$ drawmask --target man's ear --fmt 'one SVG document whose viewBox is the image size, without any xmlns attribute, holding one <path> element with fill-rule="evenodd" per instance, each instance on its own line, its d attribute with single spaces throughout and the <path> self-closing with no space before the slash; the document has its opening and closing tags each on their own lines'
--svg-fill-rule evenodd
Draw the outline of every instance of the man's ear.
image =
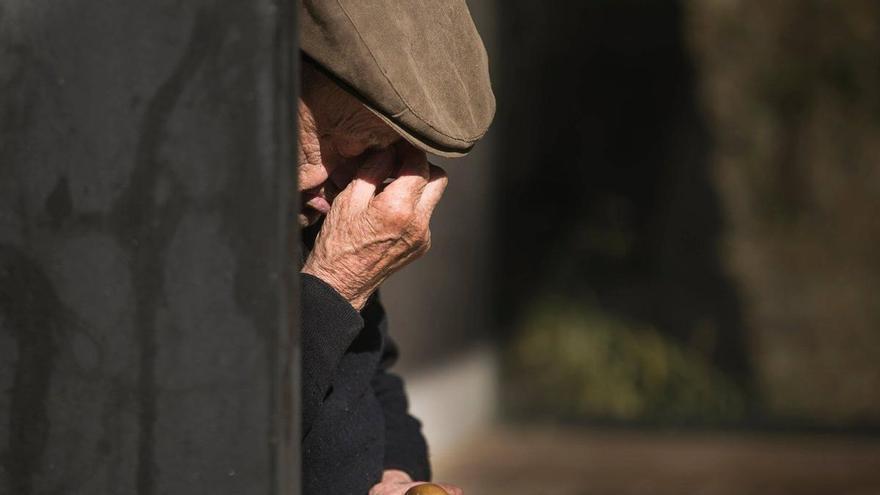
<svg viewBox="0 0 880 495">
<path fill-rule="evenodd" d="M 314 115 L 310 106 L 303 97 L 299 97 L 297 101 L 298 109 L 298 121 L 299 128 L 298 130 L 301 135 L 305 132 L 316 132 L 316 124 Z"/>
</svg>

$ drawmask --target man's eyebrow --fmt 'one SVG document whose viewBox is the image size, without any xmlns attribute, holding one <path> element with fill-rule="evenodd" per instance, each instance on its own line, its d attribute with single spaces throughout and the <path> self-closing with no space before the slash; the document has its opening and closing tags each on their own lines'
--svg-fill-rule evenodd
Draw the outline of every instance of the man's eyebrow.
<svg viewBox="0 0 880 495">
<path fill-rule="evenodd" d="M 392 146 L 403 139 L 401 135 L 394 131 L 392 131 L 383 136 L 384 139 L 379 140 L 381 146 L 386 147 Z"/>
<path fill-rule="evenodd" d="M 368 140 L 369 144 L 366 149 L 370 151 L 377 151 L 385 149 L 393 145 L 397 140 L 396 138 L 390 136 L 388 137 L 381 136 L 376 133 L 371 133 Z"/>
</svg>

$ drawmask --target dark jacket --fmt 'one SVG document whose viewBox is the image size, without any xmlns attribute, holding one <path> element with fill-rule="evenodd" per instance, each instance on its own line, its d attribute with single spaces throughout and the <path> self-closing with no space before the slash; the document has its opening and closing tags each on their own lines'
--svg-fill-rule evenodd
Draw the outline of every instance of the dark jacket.
<svg viewBox="0 0 880 495">
<path fill-rule="evenodd" d="M 388 335 L 386 316 L 377 296 L 372 296 L 360 314 L 333 289 L 318 278 L 308 275 L 301 275 L 302 307 L 302 415 L 303 495 L 366 495 L 372 485 L 378 482 L 384 469 L 399 469 L 409 473 L 414 480 L 430 480 L 427 447 L 418 421 L 408 414 L 408 403 L 401 379 L 387 370 L 397 360 L 397 348 Z"/>
</svg>

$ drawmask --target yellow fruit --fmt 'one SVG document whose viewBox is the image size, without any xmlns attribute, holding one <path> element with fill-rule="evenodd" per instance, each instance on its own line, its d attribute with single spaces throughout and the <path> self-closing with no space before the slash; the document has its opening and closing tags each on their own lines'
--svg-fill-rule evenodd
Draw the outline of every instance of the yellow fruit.
<svg viewBox="0 0 880 495">
<path fill-rule="evenodd" d="M 404 495 L 449 495 L 444 489 L 437 485 L 433 484 L 423 484 L 410 488 Z"/>
</svg>

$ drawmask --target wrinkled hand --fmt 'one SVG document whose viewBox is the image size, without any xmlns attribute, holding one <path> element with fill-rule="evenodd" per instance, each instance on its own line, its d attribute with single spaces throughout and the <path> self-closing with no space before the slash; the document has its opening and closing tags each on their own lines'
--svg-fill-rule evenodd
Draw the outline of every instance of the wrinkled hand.
<svg viewBox="0 0 880 495">
<path fill-rule="evenodd" d="M 335 289 L 358 310 L 362 309 L 369 297 L 389 275 L 425 253 L 430 247 L 429 220 L 446 187 L 447 179 L 445 172 L 438 167 L 428 164 L 425 154 L 408 144 L 403 144 L 390 149 L 375 153 L 366 159 L 353 180 L 335 199 L 319 234 L 314 248 L 301 271 L 321 279 Z M 383 182 L 393 174 L 397 164 L 400 169 L 393 181 L 383 186 Z"/>
<path fill-rule="evenodd" d="M 384 470 L 382 481 L 371 488 L 369 495 L 405 495 L 406 491 L 415 486 L 423 484 L 425 482 L 414 482 L 407 473 L 397 470 Z M 450 495 L 463 495 L 463 490 L 455 486 L 441 483 L 437 483 Z"/>
</svg>

